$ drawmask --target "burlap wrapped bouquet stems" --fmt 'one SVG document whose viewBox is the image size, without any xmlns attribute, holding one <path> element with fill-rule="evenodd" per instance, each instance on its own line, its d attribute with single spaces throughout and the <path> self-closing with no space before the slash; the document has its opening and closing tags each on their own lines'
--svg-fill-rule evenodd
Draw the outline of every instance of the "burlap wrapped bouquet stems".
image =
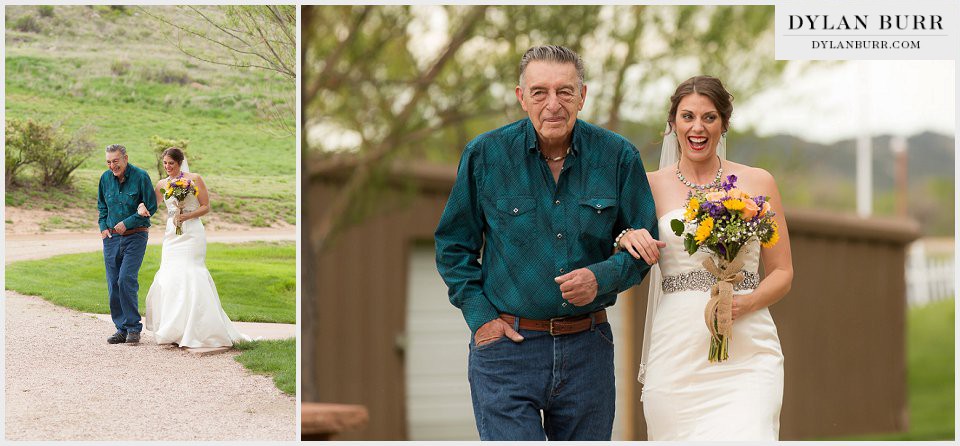
<svg viewBox="0 0 960 446">
<path fill-rule="evenodd" d="M 730 338 L 732 334 L 732 306 L 734 286 L 745 279 L 742 270 L 744 263 L 741 257 L 742 249 L 731 262 L 724 259 L 715 260 L 713 256 L 705 260 L 702 264 L 706 270 L 716 277 L 717 281 L 711 288 L 711 297 L 705 308 L 704 318 L 711 335 L 711 343 L 708 358 L 712 363 L 728 359 L 729 355 L 728 347 Z"/>
</svg>

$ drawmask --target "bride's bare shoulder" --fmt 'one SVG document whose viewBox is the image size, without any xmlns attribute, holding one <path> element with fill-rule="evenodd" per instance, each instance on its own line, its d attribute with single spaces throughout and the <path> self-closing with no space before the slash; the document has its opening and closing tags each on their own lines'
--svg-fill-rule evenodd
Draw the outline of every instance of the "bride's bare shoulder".
<svg viewBox="0 0 960 446">
<path fill-rule="evenodd" d="M 745 183 L 753 188 L 761 189 L 768 193 L 770 189 L 776 189 L 776 184 L 775 179 L 771 173 L 764 169 L 759 167 L 753 167 L 748 165 L 727 161 L 727 166 L 724 167 L 725 177 L 728 172 L 737 176 L 738 180 Z"/>
<path fill-rule="evenodd" d="M 652 184 L 656 182 L 661 182 L 670 175 L 670 172 L 673 172 L 676 168 L 669 166 L 651 172 L 647 172 L 647 178 L 649 183 Z"/>
</svg>

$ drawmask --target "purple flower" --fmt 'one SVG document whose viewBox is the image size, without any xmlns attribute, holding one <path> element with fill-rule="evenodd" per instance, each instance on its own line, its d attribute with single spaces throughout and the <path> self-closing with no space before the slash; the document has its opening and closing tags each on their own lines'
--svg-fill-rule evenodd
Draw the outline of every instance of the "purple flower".
<svg viewBox="0 0 960 446">
<path fill-rule="evenodd" d="M 726 249 L 722 242 L 716 246 L 718 253 L 721 257 L 726 257 Z"/>
<path fill-rule="evenodd" d="M 735 184 L 738 178 L 734 175 L 732 174 L 726 177 L 728 178 L 722 184 L 723 190 L 728 191 L 735 187 Z"/>
<path fill-rule="evenodd" d="M 754 202 L 756 203 L 758 207 L 762 207 L 764 203 L 766 200 L 764 196 L 760 195 L 753 197 Z"/>
<path fill-rule="evenodd" d="M 710 215 L 716 219 L 720 217 L 725 214 L 726 210 L 721 204 L 714 203 L 710 203 L 710 207 L 709 211 Z"/>
</svg>

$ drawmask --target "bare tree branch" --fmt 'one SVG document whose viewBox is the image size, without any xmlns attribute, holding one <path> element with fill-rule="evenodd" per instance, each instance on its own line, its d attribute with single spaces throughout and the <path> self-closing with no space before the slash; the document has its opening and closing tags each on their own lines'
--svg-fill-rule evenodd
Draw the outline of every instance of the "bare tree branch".
<svg viewBox="0 0 960 446">
<path fill-rule="evenodd" d="M 333 68 L 344 52 L 353 42 L 360 33 L 361 27 L 368 17 L 374 7 L 368 5 L 364 7 L 360 14 L 356 18 L 352 24 L 346 38 L 324 59 L 323 70 L 314 80 L 306 91 L 305 98 L 314 98 L 321 88 L 325 88 L 324 84 L 329 82 L 332 75 Z M 330 88 L 328 84 L 326 88 Z"/>
<path fill-rule="evenodd" d="M 242 31 L 228 29 L 223 26 L 219 23 L 211 19 L 199 9 L 193 6 L 186 6 L 189 8 L 197 15 L 205 20 L 209 24 L 214 27 L 220 30 L 231 37 L 249 47 L 253 46 L 248 42 L 238 35 Z M 183 28 L 178 26 L 178 28 Z"/>
<path fill-rule="evenodd" d="M 401 112 L 396 117 L 389 135 L 376 146 L 362 156 L 355 172 L 333 200 L 322 218 L 315 227 L 314 236 L 314 249 L 319 253 L 323 248 L 328 236 L 336 229 L 335 224 L 340 215 L 347 209 L 351 198 L 361 186 L 368 181 L 374 165 L 384 160 L 397 143 L 402 131 L 407 125 L 407 121 L 424 95 L 430 84 L 461 47 L 468 39 L 472 30 L 485 14 L 487 6 L 475 6 L 466 17 L 461 27 L 452 37 L 446 48 L 430 68 L 415 82 L 416 90 Z"/>
</svg>

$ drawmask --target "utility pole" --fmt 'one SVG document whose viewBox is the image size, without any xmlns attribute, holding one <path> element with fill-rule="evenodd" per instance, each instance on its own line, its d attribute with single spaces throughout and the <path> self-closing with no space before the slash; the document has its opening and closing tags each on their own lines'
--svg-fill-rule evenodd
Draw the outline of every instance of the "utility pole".
<svg viewBox="0 0 960 446">
<path fill-rule="evenodd" d="M 872 213 L 872 145 L 869 130 L 869 112 L 870 108 L 868 103 L 870 99 L 869 74 L 864 65 L 864 61 L 857 61 L 857 76 L 861 81 L 858 85 L 858 102 L 860 106 L 859 121 L 860 130 L 856 146 L 856 178 L 857 212 L 861 217 L 869 217 Z"/>
</svg>

